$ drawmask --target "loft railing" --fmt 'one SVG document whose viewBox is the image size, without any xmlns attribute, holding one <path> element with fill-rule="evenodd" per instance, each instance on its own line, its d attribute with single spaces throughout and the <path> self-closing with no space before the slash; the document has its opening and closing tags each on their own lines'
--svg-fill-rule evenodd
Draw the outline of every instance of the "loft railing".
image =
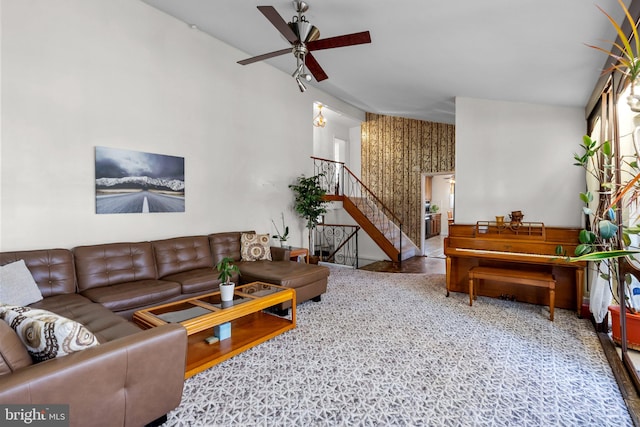
<svg viewBox="0 0 640 427">
<path fill-rule="evenodd" d="M 314 175 L 319 176 L 319 184 L 327 193 L 327 195 L 333 195 L 338 196 L 342 195 L 341 190 L 341 182 L 344 182 L 344 171 L 346 167 L 343 162 L 339 162 L 331 160 L 314 157 L 311 158 L 314 160 Z"/>
<path fill-rule="evenodd" d="M 318 256 L 321 261 L 349 266 L 358 269 L 358 243 L 357 234 L 361 227 L 355 225 L 335 224 L 327 224 L 319 223 L 315 229 L 315 236 L 314 255 Z"/>
<path fill-rule="evenodd" d="M 327 195 L 344 196 L 350 198 L 358 208 L 386 237 L 396 248 L 402 254 L 402 222 L 365 184 L 346 167 L 344 163 L 312 156 L 314 163 L 314 175 L 320 175 L 320 186 L 326 191 Z M 400 255 L 397 261 L 401 261 Z"/>
</svg>

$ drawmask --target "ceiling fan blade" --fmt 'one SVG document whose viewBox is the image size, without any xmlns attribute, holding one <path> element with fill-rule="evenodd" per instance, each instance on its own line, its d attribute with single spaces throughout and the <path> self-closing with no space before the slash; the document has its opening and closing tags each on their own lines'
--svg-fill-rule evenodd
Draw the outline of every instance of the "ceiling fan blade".
<svg viewBox="0 0 640 427">
<path fill-rule="evenodd" d="M 311 53 L 305 54 L 305 63 L 307 68 L 318 82 L 319 82 L 328 78 L 328 76 Z"/>
<path fill-rule="evenodd" d="M 273 6 L 257 6 L 258 10 L 262 13 L 290 43 L 293 44 L 298 40 L 296 35 L 287 23 L 275 9 Z"/>
<path fill-rule="evenodd" d="M 307 43 L 308 50 L 311 51 L 356 45 L 361 44 L 371 43 L 371 39 L 369 31 L 362 32 L 327 38 L 314 41 Z"/>
<path fill-rule="evenodd" d="M 253 57 L 240 61 L 237 62 L 238 64 L 245 65 L 260 61 L 281 55 L 288 53 L 291 53 L 291 48 L 287 48 L 285 49 L 284 49 L 268 53 Z"/>
</svg>

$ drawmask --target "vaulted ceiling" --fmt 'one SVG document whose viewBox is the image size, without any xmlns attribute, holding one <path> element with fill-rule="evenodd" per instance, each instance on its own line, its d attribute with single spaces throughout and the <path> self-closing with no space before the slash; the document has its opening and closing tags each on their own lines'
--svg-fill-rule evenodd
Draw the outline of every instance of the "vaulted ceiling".
<svg viewBox="0 0 640 427">
<path fill-rule="evenodd" d="M 369 30 L 373 43 L 313 52 L 315 57 L 330 78 L 321 82 L 313 80 L 310 84 L 365 111 L 454 124 L 456 96 L 584 108 L 607 59 L 604 54 L 587 47 L 585 42 L 608 48 L 616 33 L 596 4 L 620 21 L 623 13 L 616 0 L 465 0 L 455 1 L 429 0 L 309 0 L 310 8 L 305 17 L 319 29 L 323 38 Z M 207 0 L 142 0 L 147 3 L 242 51 L 237 60 L 289 47 L 288 43 L 255 6 L 272 5 L 287 22 L 295 13 L 291 1 Z M 290 75 L 295 70 L 296 60 L 291 53 L 264 61 Z M 291 91 L 299 90 L 292 77 Z"/>
</svg>

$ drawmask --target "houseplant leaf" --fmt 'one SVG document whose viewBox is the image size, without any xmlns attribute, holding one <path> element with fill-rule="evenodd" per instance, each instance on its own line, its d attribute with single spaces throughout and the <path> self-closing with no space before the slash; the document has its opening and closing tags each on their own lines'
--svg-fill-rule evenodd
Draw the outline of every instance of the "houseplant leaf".
<svg viewBox="0 0 640 427">
<path fill-rule="evenodd" d="M 592 244 L 596 241 L 596 237 L 598 237 L 592 232 L 584 229 L 580 231 L 579 236 L 579 242 L 583 244 Z"/>
<path fill-rule="evenodd" d="M 599 231 L 601 238 L 605 239 L 610 239 L 616 235 L 618 228 L 618 226 L 614 224 L 609 220 L 601 220 L 598 224 Z"/>
<path fill-rule="evenodd" d="M 592 246 L 587 244 L 578 244 L 574 252 L 575 256 L 579 257 L 590 253 L 592 249 L 591 250 Z"/>
<path fill-rule="evenodd" d="M 580 198 L 585 204 L 589 204 L 590 203 L 593 201 L 593 196 L 591 192 L 586 192 L 584 193 L 580 193 Z"/>
<path fill-rule="evenodd" d="M 611 251 L 601 251 L 589 253 L 585 255 L 573 257 L 569 258 L 570 262 L 589 261 L 599 261 L 609 259 L 618 258 L 631 255 L 640 253 L 640 251 L 620 250 L 613 250 Z"/>
</svg>

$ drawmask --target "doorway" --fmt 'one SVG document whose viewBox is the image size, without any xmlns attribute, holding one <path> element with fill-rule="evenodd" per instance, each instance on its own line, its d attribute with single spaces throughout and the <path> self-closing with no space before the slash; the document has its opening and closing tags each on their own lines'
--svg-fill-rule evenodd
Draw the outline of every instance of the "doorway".
<svg viewBox="0 0 640 427">
<path fill-rule="evenodd" d="M 449 219 L 453 219 L 454 215 L 455 201 L 455 175 L 453 171 L 448 172 L 430 173 L 423 173 L 421 181 L 422 205 L 424 208 L 424 220 L 421 227 L 421 248 L 422 254 L 426 256 L 439 257 L 443 256 L 443 240 L 448 234 L 448 227 Z"/>
</svg>

